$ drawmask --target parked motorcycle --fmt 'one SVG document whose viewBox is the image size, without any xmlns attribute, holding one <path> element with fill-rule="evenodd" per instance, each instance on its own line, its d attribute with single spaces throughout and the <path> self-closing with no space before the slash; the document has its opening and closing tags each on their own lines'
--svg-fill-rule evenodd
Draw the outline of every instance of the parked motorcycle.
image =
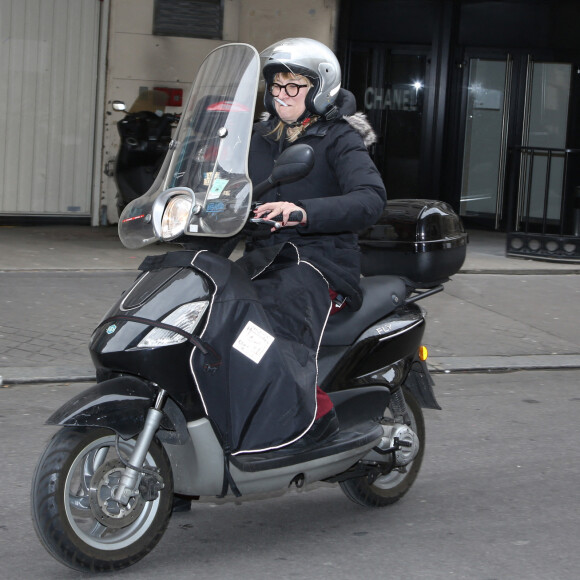
<svg viewBox="0 0 580 580">
<path fill-rule="evenodd" d="M 128 111 L 122 101 L 113 101 L 113 109 L 117 111 L 125 111 L 127 115 L 116 124 L 120 140 L 118 153 L 114 165 L 114 176 L 117 188 L 117 208 L 119 217 L 127 204 L 147 192 L 152 185 L 160 169 L 167 152 L 172 136 L 172 131 L 179 119 L 179 115 L 165 112 L 168 96 L 165 92 L 154 90 L 148 90 L 140 94 Z"/>
<path fill-rule="evenodd" d="M 269 179 L 253 188 L 245 172 L 260 68 L 258 53 L 246 44 L 220 46 L 207 57 L 198 74 L 164 166 L 151 190 L 125 207 L 118 227 L 122 242 L 131 249 L 161 240 L 180 244 L 186 248 L 146 259 L 140 276 L 105 316 L 92 335 L 90 349 L 99 382 L 58 409 L 46 423 L 61 426 L 40 458 L 32 482 L 32 515 L 38 537 L 58 561 L 77 570 L 96 572 L 118 570 L 138 562 L 158 544 L 171 517 L 174 496 L 238 498 L 322 481 L 337 483 L 351 501 L 370 507 L 386 506 L 400 499 L 416 481 L 425 452 L 425 424 L 421 408 L 438 408 L 421 341 L 425 328 L 425 313 L 416 302 L 443 289 L 442 282 L 459 269 L 465 255 L 465 237 L 456 214 L 439 201 L 394 202 L 381 222 L 361 235 L 365 271 L 379 270 L 362 279 L 363 305 L 359 311 L 344 310 L 328 319 L 318 357 L 318 382 L 334 402 L 340 425 L 339 433 L 308 448 L 298 442 L 258 450 L 248 443 L 259 403 L 253 384 L 238 384 L 235 364 L 258 369 L 261 356 L 268 356 L 276 341 L 267 339 L 266 322 L 259 319 L 259 306 L 247 299 L 250 283 L 226 256 L 231 242 L 251 222 L 252 193 L 308 175 L 314 160 L 309 146 L 293 145 L 280 156 Z M 232 348 L 217 348 L 208 331 L 224 304 L 239 305 L 240 320 L 221 331 Z M 400 273 L 389 273 L 390 257 L 403 257 Z M 214 381 L 226 369 L 229 380 Z M 236 405 L 249 407 L 244 417 Z M 212 251 L 203 249 L 208 240 Z"/>
</svg>

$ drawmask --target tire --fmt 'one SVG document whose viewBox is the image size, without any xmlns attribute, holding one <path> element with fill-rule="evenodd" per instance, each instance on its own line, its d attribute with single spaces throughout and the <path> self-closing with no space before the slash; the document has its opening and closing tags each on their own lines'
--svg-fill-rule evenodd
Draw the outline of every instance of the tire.
<svg viewBox="0 0 580 580">
<path fill-rule="evenodd" d="M 402 473 L 394 470 L 386 475 L 380 476 L 371 484 L 365 476 L 340 482 L 341 489 L 349 499 L 358 504 L 367 507 L 382 507 L 393 504 L 403 497 L 411 487 L 418 475 L 424 455 L 425 445 L 425 425 L 422 411 L 415 398 L 407 389 L 402 388 L 411 422 L 410 426 L 418 437 L 420 446 L 418 454 L 412 462 L 406 466 L 406 472 Z M 390 410 L 386 409 L 385 417 L 391 415 Z"/>
<path fill-rule="evenodd" d="M 102 572 L 118 570 L 136 563 L 152 550 L 162 537 L 170 519 L 173 495 L 173 479 L 169 460 L 164 449 L 155 438 L 151 445 L 144 464 L 149 468 L 157 468 L 165 485 L 154 500 L 146 502 L 140 494 L 131 499 L 125 513 L 118 513 L 119 504 L 109 498 L 122 466 L 115 448 L 116 435 L 108 429 L 64 427 L 54 435 L 40 459 L 33 476 L 31 498 L 32 518 L 38 537 L 48 551 L 60 562 L 78 571 Z M 128 457 L 136 441 L 119 439 L 119 447 L 124 457 Z"/>
</svg>

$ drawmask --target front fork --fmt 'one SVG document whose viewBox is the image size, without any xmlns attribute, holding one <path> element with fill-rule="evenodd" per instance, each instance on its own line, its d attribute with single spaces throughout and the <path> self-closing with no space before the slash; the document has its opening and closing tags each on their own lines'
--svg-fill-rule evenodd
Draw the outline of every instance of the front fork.
<svg viewBox="0 0 580 580">
<path fill-rule="evenodd" d="M 163 416 L 162 409 L 168 396 L 165 390 L 160 389 L 157 395 L 154 406 L 149 409 L 147 415 L 143 429 L 137 439 L 135 446 L 123 472 L 120 482 L 113 494 L 113 498 L 121 504 L 126 506 L 132 497 L 139 493 L 138 486 L 138 481 L 143 471 L 140 467 L 144 462 L 153 438 L 159 427 Z"/>
</svg>

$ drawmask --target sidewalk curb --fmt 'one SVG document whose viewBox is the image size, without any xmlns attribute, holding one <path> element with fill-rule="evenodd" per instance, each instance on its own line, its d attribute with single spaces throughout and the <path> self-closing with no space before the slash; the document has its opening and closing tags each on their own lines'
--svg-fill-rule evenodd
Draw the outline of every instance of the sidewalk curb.
<svg viewBox="0 0 580 580">
<path fill-rule="evenodd" d="M 18 274 L 29 273 L 34 275 L 41 274 L 75 274 L 79 273 L 85 275 L 92 273 L 99 275 L 105 274 L 110 275 L 120 274 L 124 275 L 132 273 L 139 274 L 138 266 L 141 262 L 134 267 L 112 266 L 94 267 L 86 268 L 75 266 L 68 267 L 60 265 L 56 267 L 30 268 L 0 267 L 0 274 Z M 546 275 L 550 276 L 557 275 L 580 275 L 580 267 L 576 267 L 568 269 L 542 268 L 518 269 L 504 269 L 491 266 L 485 267 L 477 268 L 465 268 L 458 271 L 452 276 L 465 275 L 500 275 L 521 276 L 528 275 L 535 276 Z"/>
<path fill-rule="evenodd" d="M 94 368 L 84 368 L 42 367 L 33 368 L 13 367 L 7 367 L 0 369 L 0 387 L 7 387 L 12 385 L 29 384 L 63 383 L 74 382 L 92 382 L 96 381 L 96 376 Z"/>
<path fill-rule="evenodd" d="M 499 268 L 484 268 L 468 269 L 462 269 L 453 276 L 465 274 L 478 275 L 482 274 L 491 275 L 501 275 L 520 276 L 529 275 L 533 276 L 546 275 L 580 275 L 580 268 L 565 269 L 514 269 L 509 271 Z"/>
<path fill-rule="evenodd" d="M 463 357 L 430 357 L 428 361 L 429 370 L 432 374 L 455 373 L 504 373 L 525 370 L 563 370 L 580 369 L 580 354 L 569 354 L 557 355 L 552 355 L 485 356 Z"/>
<path fill-rule="evenodd" d="M 547 370 L 571 370 L 580 369 L 580 354 L 567 354 L 563 355 L 537 355 L 503 356 L 457 357 L 430 357 L 428 365 L 430 372 L 435 375 L 439 374 L 466 373 L 504 373 L 520 371 Z M 86 367 L 41 367 L 35 368 L 10 367 L 1 369 L 0 386 L 7 387 L 13 385 L 79 382 L 96 382 L 96 377 L 94 369 Z"/>
</svg>

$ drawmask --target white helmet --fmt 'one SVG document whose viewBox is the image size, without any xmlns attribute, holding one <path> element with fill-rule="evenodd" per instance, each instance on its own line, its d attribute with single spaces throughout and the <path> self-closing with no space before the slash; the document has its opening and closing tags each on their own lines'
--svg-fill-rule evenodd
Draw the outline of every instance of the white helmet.
<svg viewBox="0 0 580 580">
<path fill-rule="evenodd" d="M 305 100 L 306 109 L 309 113 L 323 116 L 331 111 L 341 86 L 341 71 L 339 62 L 333 52 L 325 45 L 315 40 L 307 38 L 289 38 L 280 41 L 265 49 L 260 55 L 262 63 L 262 71 L 266 85 L 264 103 L 266 110 L 272 114 L 277 115 L 273 99 L 269 92 L 268 88 L 272 83 L 276 73 L 287 72 L 308 77 L 312 81 L 314 86 L 309 90 Z"/>
</svg>

